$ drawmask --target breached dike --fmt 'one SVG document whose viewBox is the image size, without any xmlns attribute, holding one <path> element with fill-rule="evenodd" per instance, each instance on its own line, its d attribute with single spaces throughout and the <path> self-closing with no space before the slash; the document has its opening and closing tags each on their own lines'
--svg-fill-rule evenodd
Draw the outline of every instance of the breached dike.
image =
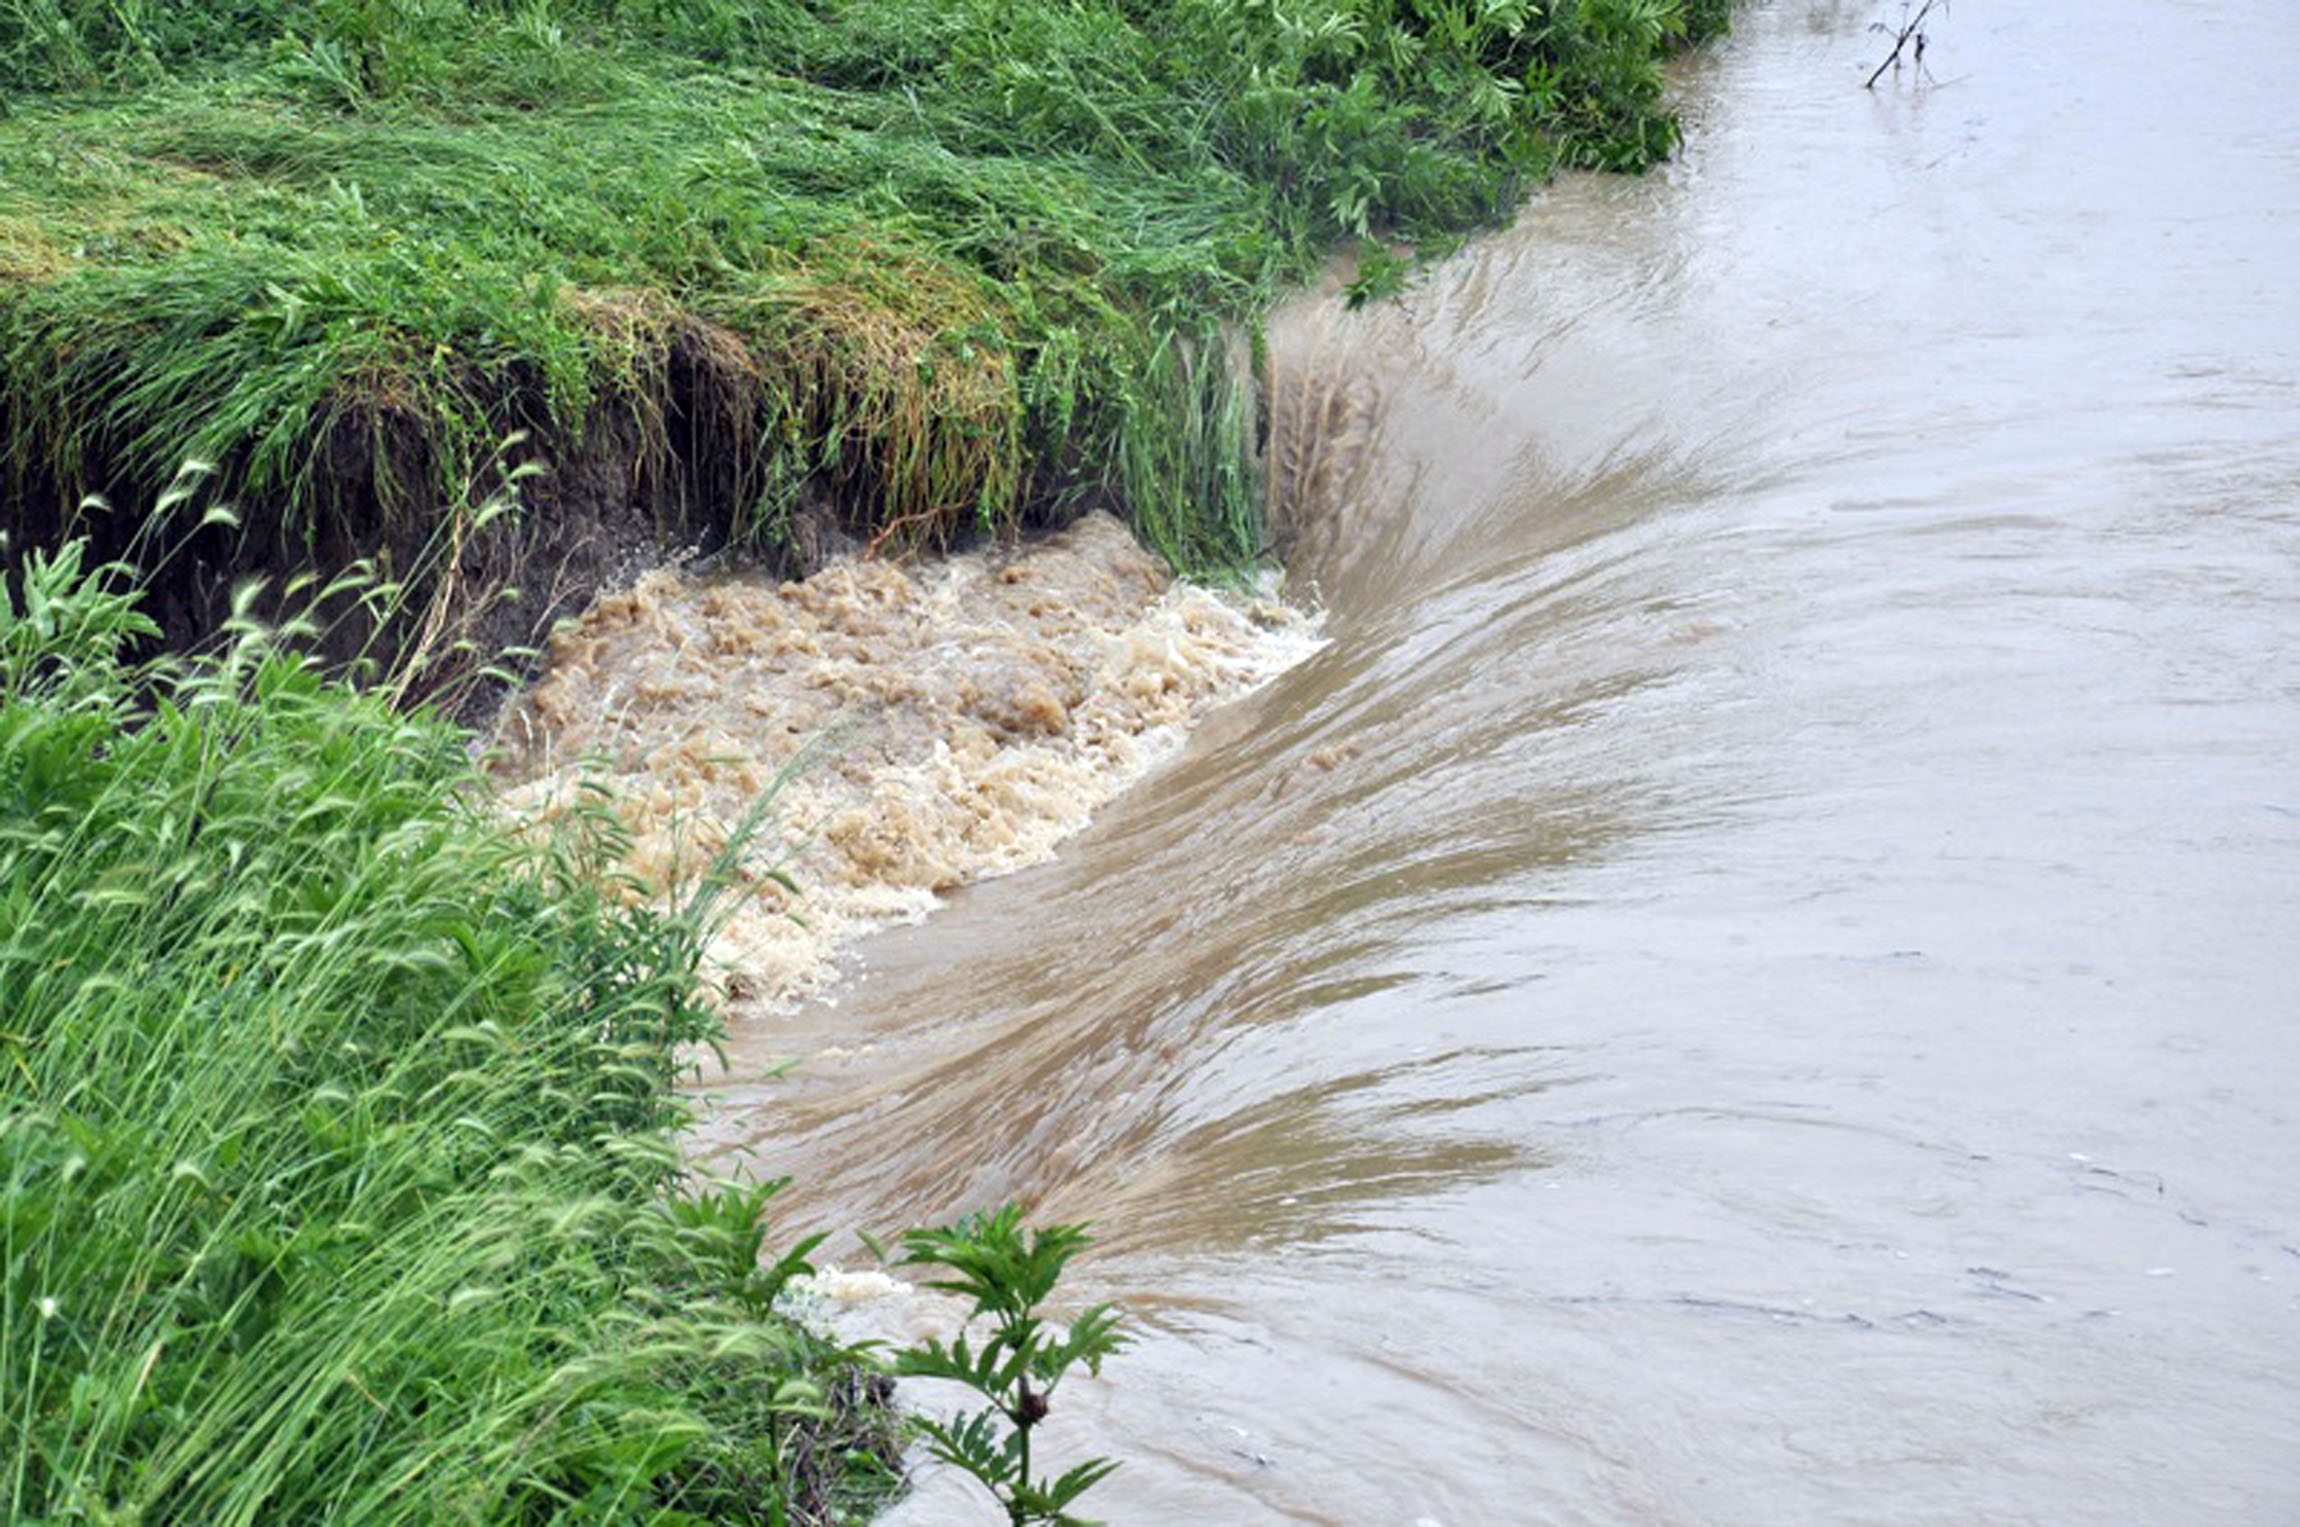
<svg viewBox="0 0 2300 1527">
<path fill-rule="evenodd" d="M 495 734 L 504 809 L 535 822 L 604 804 L 631 835 L 624 868 L 653 888 L 691 881 L 724 846 L 757 801 L 790 768 L 741 878 L 742 898 L 712 948 L 714 987 L 731 1009 L 771 1009 L 823 990 L 837 974 L 840 953 L 868 930 L 921 917 L 953 887 L 1044 861 L 1102 805 L 1175 751 L 1206 712 L 1261 685 L 1320 645 L 1319 621 L 1269 596 L 1228 596 L 1179 582 L 1112 517 L 1098 513 L 1014 553 L 972 553 L 913 568 L 869 559 L 838 563 L 801 582 L 657 569 L 628 591 L 603 598 L 551 640 L 544 676 L 504 710 Z M 769 871 L 787 874 L 800 891 L 792 897 Z"/>
</svg>

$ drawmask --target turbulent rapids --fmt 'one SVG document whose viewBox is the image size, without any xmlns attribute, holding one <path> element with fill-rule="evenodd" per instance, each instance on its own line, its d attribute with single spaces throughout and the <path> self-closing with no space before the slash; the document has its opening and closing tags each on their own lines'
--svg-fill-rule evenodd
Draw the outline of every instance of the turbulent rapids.
<svg viewBox="0 0 2300 1527">
<path fill-rule="evenodd" d="M 1739 39 L 1683 82 L 1697 130 L 1669 177 L 1565 181 L 1391 305 L 1290 309 L 1271 325 L 1267 461 L 1293 577 L 1317 584 L 1326 624 L 1174 588 L 1106 521 L 1019 555 L 910 570 L 863 562 L 789 589 L 660 574 L 560 638 L 552 674 L 501 733 L 515 805 L 567 810 L 595 754 L 654 881 L 694 865 L 813 736 L 827 744 L 775 804 L 797 902 L 766 889 L 724 944 L 722 981 L 755 1006 L 828 983 L 844 939 L 982 874 L 1025 865 L 1106 802 L 1056 860 L 982 885 L 863 948 L 869 980 L 733 1031 L 689 1152 L 703 1166 L 789 1174 L 791 1222 L 878 1235 L 1011 1200 L 1099 1236 L 1073 1292 L 1126 1309 L 1136 1340 L 1102 1382 L 1065 1390 L 1053 1451 L 1126 1460 L 1093 1507 L 1113 1522 L 2286 1522 L 2300 1520 L 2300 1052 L 2291 1029 L 2300 933 L 2300 698 L 2290 657 L 2300 593 L 2300 330 L 2263 320 L 2264 273 L 2300 267 L 2300 129 L 2255 58 L 2300 44 L 2300 12 L 2114 4 L 2085 29 L 2018 6 L 1964 16 L 1940 86 L 1867 94 L 1869 7 L 1753 4 Z M 875 1334 L 930 1334 L 930 1299 L 846 1274 L 813 1291 Z M 927 1473 L 888 1524 L 976 1521 L 966 1480 Z M 1212 708 L 1322 641 L 1122 800 L 1106 799 Z M 2105 116 L 2074 82 L 2146 81 Z"/>
<path fill-rule="evenodd" d="M 604 599 L 552 639 L 544 678 L 506 710 L 497 730 L 506 808 L 538 822 L 602 802 L 631 836 L 624 869 L 655 888 L 692 881 L 770 790 L 773 816 L 743 878 L 747 894 L 714 946 L 720 989 L 731 1009 L 778 1007 L 829 983 L 844 947 L 869 929 L 919 917 L 953 887 L 1044 860 L 1105 801 L 1172 753 L 1207 710 L 1260 684 L 1317 646 L 1316 622 L 1266 594 L 1233 598 L 1178 583 L 1109 516 L 1098 515 L 1012 554 L 976 553 L 913 569 L 873 559 L 843 562 L 795 584 L 663 569 Z"/>
</svg>

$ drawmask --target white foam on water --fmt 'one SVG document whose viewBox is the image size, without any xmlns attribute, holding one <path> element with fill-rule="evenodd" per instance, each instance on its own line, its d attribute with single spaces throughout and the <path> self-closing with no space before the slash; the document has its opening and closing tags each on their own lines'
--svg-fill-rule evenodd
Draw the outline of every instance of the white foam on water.
<svg viewBox="0 0 2300 1527">
<path fill-rule="evenodd" d="M 953 887 L 1044 861 L 1102 805 L 1176 752 L 1208 711 L 1261 685 L 1321 645 L 1318 620 L 1269 597 L 1224 595 L 1178 582 L 1112 518 L 1099 514 L 1013 554 L 975 553 L 913 569 L 882 561 L 845 561 L 799 583 L 655 570 L 554 636 L 543 678 L 506 708 L 495 738 L 504 809 L 538 824 L 602 804 L 631 836 L 621 868 L 655 891 L 693 882 L 780 778 L 770 821 L 745 859 L 741 899 L 711 950 L 718 994 L 731 1007 L 774 1010 L 821 991 L 836 977 L 840 954 L 870 930 L 922 917 Z"/>
</svg>

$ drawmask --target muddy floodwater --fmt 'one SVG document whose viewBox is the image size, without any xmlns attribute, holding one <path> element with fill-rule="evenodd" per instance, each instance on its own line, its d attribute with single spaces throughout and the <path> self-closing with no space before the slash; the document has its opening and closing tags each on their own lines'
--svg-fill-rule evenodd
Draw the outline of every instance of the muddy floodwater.
<svg viewBox="0 0 2300 1527">
<path fill-rule="evenodd" d="M 796 1219 L 883 1231 L 1015 1197 L 1100 1231 L 1076 1292 L 1125 1302 L 1139 1343 L 1058 1407 L 1045 1450 L 1126 1462 L 1085 1504 L 1114 1523 L 2286 1523 L 2300 1520 L 2300 297 L 2300 6 L 2157 0 L 1957 5 L 1930 23 L 1932 84 L 1859 81 L 1884 53 L 1873 5 L 1756 0 L 1728 43 L 1681 74 L 1688 148 L 1652 178 L 1563 182 L 1396 303 L 1358 315 L 1302 303 L 1272 333 L 1295 590 L 1316 589 L 1323 646 L 1240 609 L 1202 617 L 1205 652 L 1095 631 L 1092 658 L 951 705 L 950 776 L 907 775 L 899 796 L 931 816 L 988 738 L 1061 745 L 1027 779 L 1130 777 L 1157 759 L 1082 760 L 1094 705 L 1171 700 L 1192 741 L 1058 846 L 1025 810 L 903 871 L 942 911 L 853 946 L 846 978 L 797 1011 L 743 1016 L 697 1153 L 795 1178 Z M 899 1522 L 992 1521 L 954 1480 L 928 1473 Z M 984 644 L 1029 623 L 1011 609 L 969 618 Z"/>
<path fill-rule="evenodd" d="M 801 582 L 662 569 L 595 605 L 551 640 L 546 674 L 498 720 L 494 761 L 508 811 L 531 823 L 605 810 L 629 840 L 614 869 L 677 895 L 732 849 L 742 882 L 711 948 L 709 978 L 735 1024 L 823 990 L 859 936 L 921 918 L 960 885 L 1043 861 L 1101 805 L 1176 751 L 1199 719 L 1316 650 L 1318 619 L 1280 601 L 1239 591 L 1226 598 L 1179 583 L 1110 516 L 1095 513 L 1051 538 L 911 567 L 869 558 L 840 562 Z"/>
</svg>

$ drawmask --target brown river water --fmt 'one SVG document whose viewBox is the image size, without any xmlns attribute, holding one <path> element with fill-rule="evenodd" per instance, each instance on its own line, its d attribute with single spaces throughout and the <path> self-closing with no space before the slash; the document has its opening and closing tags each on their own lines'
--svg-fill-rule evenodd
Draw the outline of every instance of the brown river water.
<svg viewBox="0 0 2300 1527">
<path fill-rule="evenodd" d="M 1385 309 L 1298 304 L 1273 331 L 1297 591 L 1314 588 L 1323 628 L 1169 592 L 1107 544 L 1082 565 L 851 574 L 842 594 L 705 586 L 619 618 L 696 650 L 714 597 L 783 653 L 830 652 L 806 725 L 848 726 L 801 812 L 841 929 L 939 912 L 847 947 L 847 977 L 793 1012 L 739 988 L 732 1075 L 712 1077 L 698 1155 L 795 1178 L 795 1221 L 885 1231 L 1015 1197 L 1098 1230 L 1075 1293 L 1124 1301 L 1138 1345 L 1058 1399 L 1044 1448 L 1125 1462 L 1083 1505 L 1116 1523 L 2282 1523 L 2300 1521 L 2300 109 L 2300 6 L 2175 0 L 1963 2 L 1931 23 L 1933 84 L 1859 82 L 1885 51 L 1868 4 L 1762 0 L 1681 80 L 1690 140 L 1677 165 L 1642 181 L 1569 180 Z M 789 689 L 743 690 L 757 664 L 681 680 L 600 630 L 561 708 L 635 780 L 686 745 L 654 789 L 673 805 L 753 791 L 789 753 Z M 775 746 L 630 729 L 641 669 L 784 728 Z M 927 1470 L 896 1522 L 993 1521 L 954 1479 Z M 921 1295 L 856 1307 L 887 1330 L 934 1323 Z M 922 632 L 906 659 L 879 650 L 888 623 Z"/>
</svg>

